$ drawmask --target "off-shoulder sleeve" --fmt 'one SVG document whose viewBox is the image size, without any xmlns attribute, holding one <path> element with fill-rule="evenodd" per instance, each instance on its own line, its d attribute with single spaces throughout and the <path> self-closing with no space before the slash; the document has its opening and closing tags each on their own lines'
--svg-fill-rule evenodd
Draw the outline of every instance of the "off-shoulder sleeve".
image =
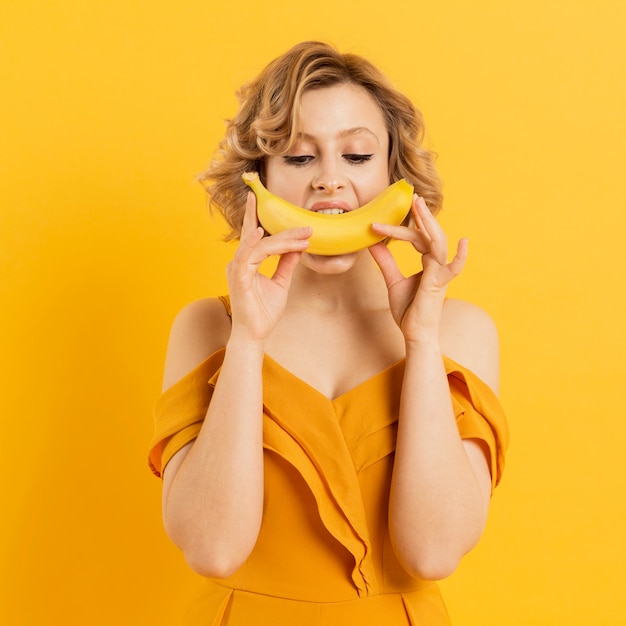
<svg viewBox="0 0 626 626">
<path fill-rule="evenodd" d="M 206 413 L 213 392 L 215 375 L 223 363 L 224 350 L 221 349 L 206 359 L 190 372 L 168 389 L 158 399 L 153 410 L 154 424 L 154 434 L 149 448 L 148 463 L 151 470 L 156 476 L 161 477 L 163 470 L 173 455 L 185 445 L 197 437 Z"/>
<path fill-rule="evenodd" d="M 447 358 L 445 362 L 452 399 L 454 412 L 460 434 L 463 439 L 478 439 L 486 443 L 490 452 L 490 468 L 492 479 L 492 490 L 500 482 L 505 462 L 505 456 L 509 441 L 509 429 L 507 420 L 502 407 L 496 395 L 489 386 L 469 370 Z"/>
</svg>

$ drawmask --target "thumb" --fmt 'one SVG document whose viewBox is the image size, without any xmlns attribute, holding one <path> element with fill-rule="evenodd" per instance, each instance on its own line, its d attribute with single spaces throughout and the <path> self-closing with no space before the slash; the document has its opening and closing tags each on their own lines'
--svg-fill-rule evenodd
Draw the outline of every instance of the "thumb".
<svg viewBox="0 0 626 626">
<path fill-rule="evenodd" d="M 277 266 L 272 276 L 272 281 L 284 288 L 289 288 L 294 271 L 298 264 L 302 252 L 289 252 L 281 255 L 278 261 Z"/>
</svg>

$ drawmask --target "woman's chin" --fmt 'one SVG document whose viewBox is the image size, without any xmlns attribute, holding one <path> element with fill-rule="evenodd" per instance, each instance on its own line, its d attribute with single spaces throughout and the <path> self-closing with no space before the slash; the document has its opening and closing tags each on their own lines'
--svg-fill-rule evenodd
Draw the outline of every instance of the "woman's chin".
<svg viewBox="0 0 626 626">
<path fill-rule="evenodd" d="M 365 251 L 362 250 L 346 254 L 330 255 L 322 255 L 305 252 L 302 254 L 301 263 L 312 270 L 324 273 L 340 273 L 352 268 Z"/>
</svg>

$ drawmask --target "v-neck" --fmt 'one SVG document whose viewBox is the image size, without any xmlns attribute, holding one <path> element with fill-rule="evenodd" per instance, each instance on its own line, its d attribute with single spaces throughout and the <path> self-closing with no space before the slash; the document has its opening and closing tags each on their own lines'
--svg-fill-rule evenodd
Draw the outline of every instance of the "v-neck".
<svg viewBox="0 0 626 626">
<path fill-rule="evenodd" d="M 264 357 L 267 363 L 279 370 L 287 377 L 292 379 L 312 393 L 331 403 L 339 402 L 345 398 L 358 391 L 382 377 L 404 366 L 405 362 L 405 356 L 377 372 L 361 381 L 345 391 L 333 397 L 330 397 L 310 383 L 298 376 L 275 359 L 265 352 Z"/>
</svg>

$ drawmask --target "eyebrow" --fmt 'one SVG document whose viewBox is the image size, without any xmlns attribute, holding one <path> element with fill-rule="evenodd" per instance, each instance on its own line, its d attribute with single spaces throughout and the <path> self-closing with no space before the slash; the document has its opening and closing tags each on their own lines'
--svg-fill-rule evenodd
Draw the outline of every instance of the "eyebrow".
<svg viewBox="0 0 626 626">
<path fill-rule="evenodd" d="M 379 143 L 378 137 L 369 129 L 366 127 L 361 126 L 347 129 L 340 132 L 338 136 L 341 138 L 362 134 L 366 134 L 370 135 Z M 298 132 L 297 137 L 302 139 L 313 140 L 317 139 L 313 135 L 306 133 Z"/>
</svg>

